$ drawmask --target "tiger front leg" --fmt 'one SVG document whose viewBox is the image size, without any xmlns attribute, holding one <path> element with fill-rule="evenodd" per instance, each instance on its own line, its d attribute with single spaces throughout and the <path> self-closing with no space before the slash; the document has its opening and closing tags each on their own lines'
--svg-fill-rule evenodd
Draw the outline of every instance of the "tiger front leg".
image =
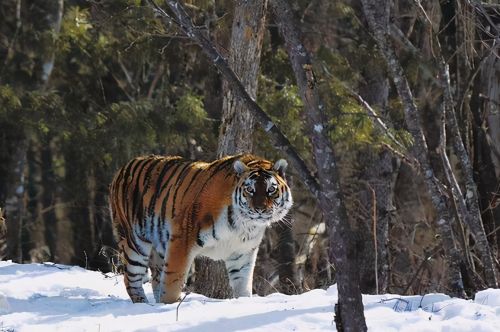
<svg viewBox="0 0 500 332">
<path fill-rule="evenodd" d="M 225 262 L 230 283 L 233 290 L 234 297 L 248 296 L 248 297 L 252 296 L 252 289 L 253 273 L 258 250 L 258 246 L 250 251 L 245 253 L 236 253 L 230 256 Z"/>
<path fill-rule="evenodd" d="M 181 293 L 185 282 L 188 271 L 193 260 L 193 256 L 189 251 L 190 246 L 187 246 L 184 241 L 176 240 L 171 240 L 168 249 L 168 255 L 163 268 L 162 277 L 162 281 L 159 293 L 160 302 L 169 304 L 180 300 Z"/>
</svg>

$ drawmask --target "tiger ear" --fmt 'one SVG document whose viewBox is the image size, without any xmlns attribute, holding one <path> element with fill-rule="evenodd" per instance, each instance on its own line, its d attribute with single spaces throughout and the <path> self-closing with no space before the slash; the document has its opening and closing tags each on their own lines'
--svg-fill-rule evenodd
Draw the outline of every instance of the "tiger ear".
<svg viewBox="0 0 500 332">
<path fill-rule="evenodd" d="M 277 161 L 276 161 L 273 167 L 273 168 L 283 179 L 285 176 L 285 171 L 288 165 L 287 161 L 285 159 L 281 159 Z"/>
<path fill-rule="evenodd" d="M 243 172 L 244 172 L 248 170 L 248 168 L 242 161 L 238 160 L 237 159 L 234 163 L 233 167 L 239 177 Z"/>
</svg>

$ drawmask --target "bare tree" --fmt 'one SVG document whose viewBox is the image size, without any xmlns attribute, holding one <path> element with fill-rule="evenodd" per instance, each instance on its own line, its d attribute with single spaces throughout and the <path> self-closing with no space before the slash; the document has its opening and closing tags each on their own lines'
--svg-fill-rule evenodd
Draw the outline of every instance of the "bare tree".
<svg viewBox="0 0 500 332">
<path fill-rule="evenodd" d="M 395 209 L 394 200 L 394 193 L 401 160 L 385 149 L 379 150 L 369 146 L 359 153 L 359 160 L 362 165 L 366 165 L 362 171 L 359 197 L 361 205 L 367 209 L 368 218 L 359 217 L 358 236 L 365 245 L 359 255 L 360 269 L 360 285 L 362 293 L 386 293 L 389 282 L 389 254 L 388 250 L 389 234 L 389 225 Z M 378 108 L 382 117 L 387 117 L 386 111 L 388 102 L 389 84 L 384 67 L 378 66 L 377 59 L 370 62 L 371 69 L 364 74 L 364 83 L 360 88 L 360 94 L 367 103 Z"/>
<path fill-rule="evenodd" d="M 479 213 L 476 189 L 472 176 L 472 168 L 460 136 L 455 116 L 453 99 L 449 82 L 449 73 L 440 48 L 439 40 L 432 35 L 437 51 L 437 70 L 438 84 L 443 93 L 443 103 L 436 108 L 435 115 L 438 120 L 438 141 L 431 150 L 428 146 L 428 137 L 425 136 L 420 112 L 417 108 L 408 82 L 389 38 L 390 32 L 388 21 L 389 15 L 390 1 L 381 2 L 369 0 L 362 0 L 363 8 L 371 32 L 386 62 L 403 105 L 406 125 L 414 140 L 413 151 L 417 160 L 438 216 L 437 224 L 443 247 L 447 256 L 450 276 L 449 281 L 450 293 L 456 296 L 465 296 L 461 269 L 461 265 L 468 266 L 467 272 L 472 270 L 469 262 L 464 259 L 456 243 L 453 232 L 453 225 L 457 225 L 456 214 L 459 222 L 464 221 L 469 225 L 477 242 L 478 250 L 483 258 L 488 284 L 496 286 L 496 277 L 491 254 L 482 225 Z M 452 169 L 446 153 L 447 142 L 446 138 L 447 128 L 452 135 L 452 142 L 456 153 L 460 160 L 461 166 L 465 174 L 468 202 L 465 201 Z M 427 15 L 423 15 L 425 23 L 431 28 L 431 23 L 428 19 Z M 423 13 L 423 8 L 418 4 Z"/>
<path fill-rule="evenodd" d="M 238 78 L 201 30 L 194 27 L 189 16 L 178 1 L 167 1 L 167 4 L 175 16 L 175 20 L 186 35 L 200 45 L 202 49 L 213 62 L 238 96 L 247 106 L 258 122 L 268 134 L 276 148 L 286 153 L 290 162 L 298 172 L 302 180 L 316 198 L 330 229 L 330 246 L 334 262 L 336 266 L 339 297 L 336 307 L 336 322 L 338 331 L 365 331 L 366 327 L 356 265 L 355 253 L 350 244 L 352 231 L 348 222 L 345 208 L 343 204 L 337 168 L 332 147 L 326 134 L 325 117 L 323 107 L 319 100 L 314 75 L 308 53 L 301 44 L 296 27 L 287 3 L 283 1 L 272 3 L 275 15 L 283 15 L 277 19 L 280 26 L 280 30 L 287 43 L 287 47 L 308 116 L 309 133 L 313 146 L 313 151 L 319 182 L 312 174 L 288 140 L 279 130 L 270 118 L 255 102 L 248 94 Z M 168 24 L 173 20 L 170 15 L 153 3 L 154 8 Z"/>
</svg>

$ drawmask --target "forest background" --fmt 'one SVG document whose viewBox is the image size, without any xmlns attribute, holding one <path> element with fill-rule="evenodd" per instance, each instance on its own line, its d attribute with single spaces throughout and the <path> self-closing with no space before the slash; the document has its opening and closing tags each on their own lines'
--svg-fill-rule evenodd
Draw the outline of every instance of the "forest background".
<svg viewBox="0 0 500 332">
<path fill-rule="evenodd" d="M 191 159 L 214 160 L 221 132 L 224 86 L 222 77 L 194 41 L 160 20 L 147 1 L 32 1 L 8 0 L 0 2 L 0 181 L 0 206 L 8 228 L 0 246 L 2 258 L 20 262 L 49 261 L 108 271 L 116 269 L 117 260 L 108 209 L 107 192 L 114 172 L 133 156 L 155 153 L 180 155 Z M 450 257 L 444 249 L 436 211 L 424 177 L 413 160 L 415 141 L 405 119 L 405 102 L 392 77 L 359 1 L 295 0 L 289 2 L 298 21 L 306 49 L 312 55 L 315 77 L 327 121 L 327 134 L 337 156 L 341 184 L 360 271 L 360 289 L 364 293 L 416 294 L 430 292 L 450 292 Z M 494 262 L 494 270 L 498 271 L 500 215 L 500 75 L 499 40 L 500 6 L 492 2 L 459 1 L 400 1 L 391 2 L 390 29 L 391 41 L 412 90 L 433 164 L 440 164 L 443 149 L 465 198 L 469 198 L 467 175 L 471 170 L 477 191 L 480 219 Z M 336 281 L 335 267 L 329 254 L 328 228 L 314 200 L 291 167 L 289 177 L 293 187 L 295 202 L 290 224 L 277 225 L 269 230 L 260 248 L 253 289 L 261 296 L 278 290 L 287 294 L 330 285 Z M 269 10 L 263 38 L 256 101 L 286 135 L 313 171 L 314 164 L 310 137 L 305 126 L 304 105 L 274 16 Z M 451 225 L 453 245 L 457 250 L 465 290 L 469 294 L 490 284 L 479 242 L 469 224 L 461 222 L 457 200 L 447 208 L 460 221 Z M 184 1 L 192 20 L 203 29 L 223 56 L 228 56 L 235 1 Z M 448 96 L 440 80 L 439 60 L 442 55 L 449 69 L 448 85 L 457 122 L 445 128 L 451 138 L 458 129 L 472 169 L 465 169 L 451 139 L 443 144 L 441 106 Z M 254 127 L 242 129 L 252 132 L 254 153 L 272 159 L 286 156 L 272 148 L 265 131 Z M 449 183 L 443 186 L 452 198 L 456 194 Z M 444 184 L 450 176 L 444 170 L 438 175 Z"/>
</svg>

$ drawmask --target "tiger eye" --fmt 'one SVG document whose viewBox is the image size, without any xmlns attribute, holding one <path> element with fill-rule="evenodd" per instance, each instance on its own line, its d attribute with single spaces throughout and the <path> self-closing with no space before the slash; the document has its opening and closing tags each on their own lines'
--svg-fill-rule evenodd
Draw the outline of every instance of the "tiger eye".
<svg viewBox="0 0 500 332">
<path fill-rule="evenodd" d="M 272 187 L 268 189 L 268 195 L 271 195 L 269 196 L 276 194 L 277 190 L 277 187 Z"/>
</svg>

